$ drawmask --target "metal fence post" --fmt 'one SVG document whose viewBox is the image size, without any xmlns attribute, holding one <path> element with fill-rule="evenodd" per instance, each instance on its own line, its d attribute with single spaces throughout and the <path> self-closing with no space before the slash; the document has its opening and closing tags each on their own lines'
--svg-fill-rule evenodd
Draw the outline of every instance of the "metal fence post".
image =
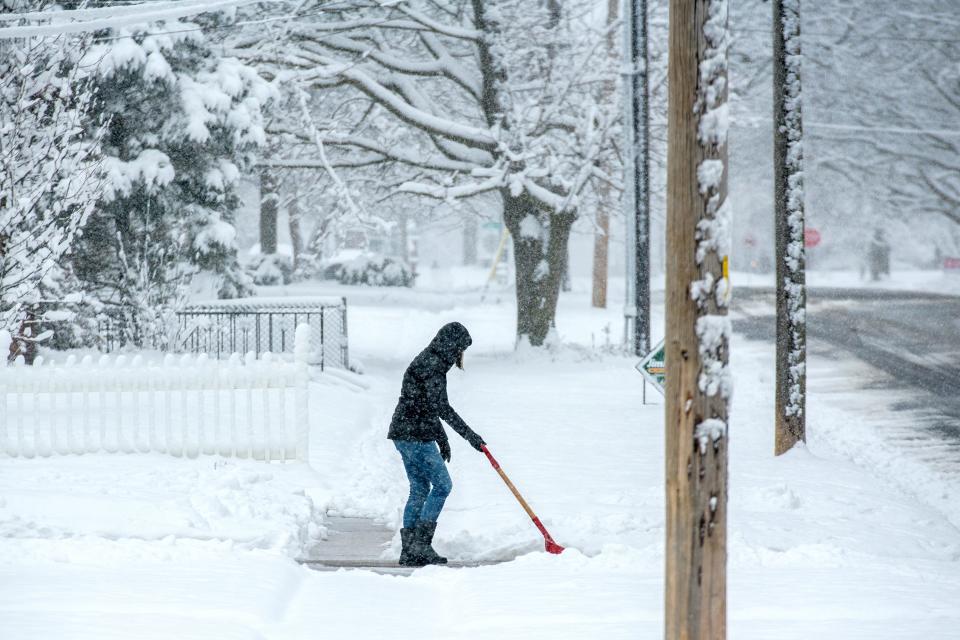
<svg viewBox="0 0 960 640">
<path fill-rule="evenodd" d="M 342 338 L 343 368 L 349 368 L 349 358 L 348 335 L 347 312 L 347 301 L 346 297 L 342 297 L 342 315 L 341 332 Z"/>
</svg>

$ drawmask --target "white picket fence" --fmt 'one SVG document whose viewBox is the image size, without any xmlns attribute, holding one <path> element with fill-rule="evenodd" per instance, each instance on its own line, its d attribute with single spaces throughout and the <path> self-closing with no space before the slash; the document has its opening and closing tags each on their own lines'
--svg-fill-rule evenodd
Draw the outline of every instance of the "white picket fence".
<svg viewBox="0 0 960 640">
<path fill-rule="evenodd" d="M 306 460 L 308 447 L 308 373 L 306 363 L 298 359 L 284 361 L 268 353 L 258 360 L 250 356 L 242 359 L 236 354 L 227 360 L 212 360 L 203 355 L 166 356 L 162 362 L 147 363 L 140 357 L 67 358 L 63 363 L 47 362 L 28 367 L 18 363 L 0 367 L 0 453 L 26 457 L 103 452 L 141 453 L 156 452 L 179 456 L 217 455 L 264 460 Z"/>
</svg>

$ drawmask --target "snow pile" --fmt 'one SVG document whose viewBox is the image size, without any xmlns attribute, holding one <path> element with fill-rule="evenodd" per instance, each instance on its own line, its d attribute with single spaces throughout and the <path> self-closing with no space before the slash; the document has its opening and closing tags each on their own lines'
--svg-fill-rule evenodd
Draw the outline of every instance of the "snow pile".
<svg viewBox="0 0 960 640">
<path fill-rule="evenodd" d="M 229 548 L 264 549 L 296 557 L 323 535 L 322 517 L 302 487 L 316 482 L 313 472 L 304 465 L 272 466 L 254 462 L 207 457 L 196 460 L 184 460 L 155 454 L 125 455 L 96 454 L 45 460 L 5 460 L 0 470 L 0 535 L 5 541 L 0 547 L 0 563 L 18 563 L 23 557 L 83 559 L 83 551 L 99 539 L 118 542 L 129 539 L 161 542 L 167 546 L 182 540 L 223 541 Z"/>
</svg>

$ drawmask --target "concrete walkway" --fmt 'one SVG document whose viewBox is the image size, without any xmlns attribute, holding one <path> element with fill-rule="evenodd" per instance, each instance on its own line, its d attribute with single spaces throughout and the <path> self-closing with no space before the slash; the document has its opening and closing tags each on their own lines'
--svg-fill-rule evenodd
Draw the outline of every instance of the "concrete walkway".
<svg viewBox="0 0 960 640">
<path fill-rule="evenodd" d="M 335 571 L 343 569 L 356 569 L 396 575 L 411 575 L 417 568 L 409 567 L 401 567 L 397 565 L 398 558 L 392 554 L 384 555 L 387 550 L 394 535 L 393 530 L 370 518 L 329 517 L 325 521 L 328 531 L 327 539 L 317 543 L 310 551 L 309 555 L 298 560 L 302 564 L 318 571 Z M 450 568 L 465 568 L 496 564 L 503 561 L 486 561 L 484 562 L 450 562 L 446 566 Z"/>
</svg>

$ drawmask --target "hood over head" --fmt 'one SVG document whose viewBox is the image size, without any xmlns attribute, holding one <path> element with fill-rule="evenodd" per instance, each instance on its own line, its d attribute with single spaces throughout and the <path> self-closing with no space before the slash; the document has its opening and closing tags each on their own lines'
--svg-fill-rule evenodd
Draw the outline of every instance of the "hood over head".
<svg viewBox="0 0 960 640">
<path fill-rule="evenodd" d="M 456 361 L 457 356 L 472 344 L 472 339 L 466 328 L 460 322 L 452 322 L 443 326 L 431 342 L 428 349 L 435 353 L 451 368 Z"/>
</svg>

